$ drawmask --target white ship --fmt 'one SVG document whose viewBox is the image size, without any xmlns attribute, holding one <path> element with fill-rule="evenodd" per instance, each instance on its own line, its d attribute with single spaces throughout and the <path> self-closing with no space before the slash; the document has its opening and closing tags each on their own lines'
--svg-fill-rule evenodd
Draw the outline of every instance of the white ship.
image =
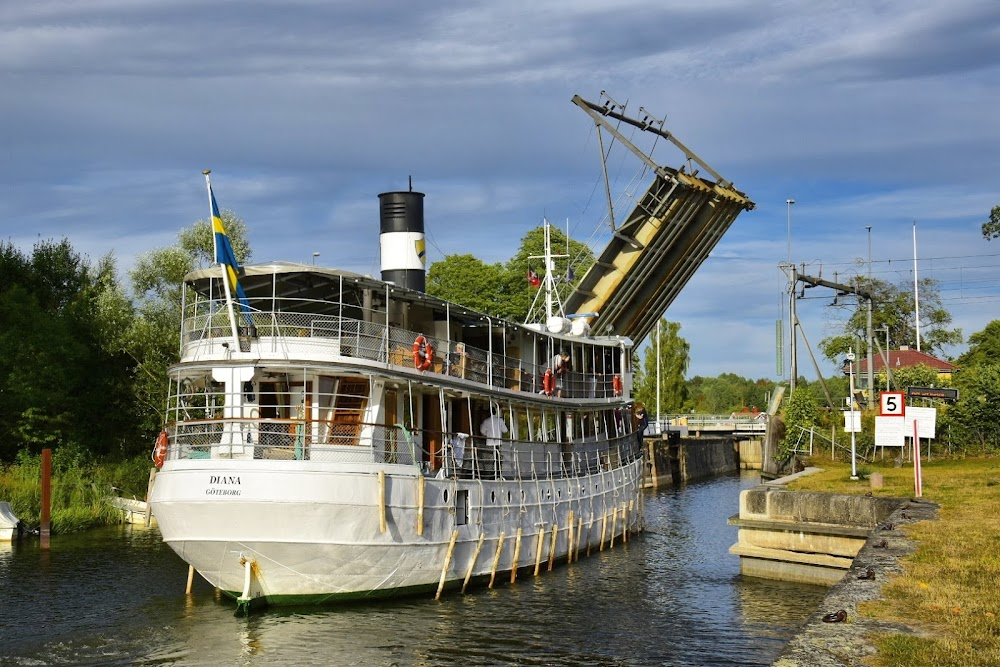
<svg viewBox="0 0 1000 667">
<path fill-rule="evenodd" d="M 157 449 L 160 469 L 149 500 L 165 543 L 212 584 L 240 602 L 303 603 L 437 591 L 530 574 L 624 540 L 643 526 L 641 441 L 632 414 L 631 338 L 642 339 L 735 217 L 754 205 L 725 181 L 711 181 L 659 166 L 652 186 L 623 225 L 616 229 L 611 243 L 571 297 L 583 318 L 563 318 L 553 291 L 551 254 L 547 244 L 541 290 L 546 306 L 539 322 L 520 324 L 491 317 L 425 294 L 423 194 L 409 191 L 380 194 L 382 280 L 300 263 L 239 267 L 232 255 L 209 185 L 219 267 L 192 272 L 185 277 L 180 360 L 171 370 L 167 423 Z M 650 123 L 629 120 L 612 100 L 599 105 L 573 100 L 612 133 L 607 116 L 649 129 Z"/>
</svg>

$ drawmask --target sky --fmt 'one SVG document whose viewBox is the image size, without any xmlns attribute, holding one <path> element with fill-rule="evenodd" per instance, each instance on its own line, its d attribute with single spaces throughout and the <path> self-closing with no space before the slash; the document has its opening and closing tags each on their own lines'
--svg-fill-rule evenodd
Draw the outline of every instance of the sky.
<svg viewBox="0 0 1000 667">
<path fill-rule="evenodd" d="M 914 269 L 914 227 L 918 276 L 938 279 L 944 303 L 965 335 L 981 330 L 1000 313 L 1000 240 L 985 241 L 980 227 L 999 200 L 1000 4 L 990 0 L 899 0 L 819 2 L 580 0 L 394 2 L 119 0 L 37 0 L 0 4 L 0 237 L 28 251 L 38 240 L 66 238 L 93 262 L 112 251 L 123 278 L 141 253 L 175 243 L 178 231 L 208 214 L 202 169 L 211 169 L 216 199 L 247 221 L 254 263 L 283 260 L 316 263 L 378 276 L 378 193 L 413 188 L 424 193 L 429 263 L 459 252 L 497 263 L 513 256 L 523 235 L 545 217 L 601 251 L 608 229 L 594 123 L 570 99 L 599 100 L 603 90 L 635 115 L 641 106 L 757 205 L 739 217 L 666 313 L 691 345 L 689 376 L 730 372 L 753 378 L 776 378 L 775 321 L 787 316 L 787 282 L 778 265 L 790 259 L 811 274 L 842 282 L 859 273 L 910 285 Z M 797 306 L 809 345 L 839 332 L 852 307 L 815 288 Z M 608 167 L 618 197 L 634 190 L 639 163 L 613 151 Z M 653 158 L 677 168 L 684 158 L 659 141 Z M 804 351 L 799 374 L 815 377 Z M 819 361 L 825 376 L 835 372 L 831 361 Z"/>
</svg>

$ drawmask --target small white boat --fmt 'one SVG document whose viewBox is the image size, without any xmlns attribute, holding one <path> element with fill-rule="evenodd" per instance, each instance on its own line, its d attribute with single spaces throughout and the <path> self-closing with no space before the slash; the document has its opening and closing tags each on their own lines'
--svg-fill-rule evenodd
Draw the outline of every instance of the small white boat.
<svg viewBox="0 0 1000 667">
<path fill-rule="evenodd" d="M 115 496 L 112 496 L 107 499 L 109 504 L 121 511 L 122 515 L 122 519 L 124 523 L 142 525 L 146 525 L 146 516 L 149 510 L 148 504 L 144 501 Z M 150 525 L 155 524 L 155 517 L 150 517 Z"/>
<path fill-rule="evenodd" d="M 19 529 L 21 522 L 14 513 L 9 502 L 0 502 L 0 542 L 7 542 L 12 541 L 15 534 Z"/>
</svg>

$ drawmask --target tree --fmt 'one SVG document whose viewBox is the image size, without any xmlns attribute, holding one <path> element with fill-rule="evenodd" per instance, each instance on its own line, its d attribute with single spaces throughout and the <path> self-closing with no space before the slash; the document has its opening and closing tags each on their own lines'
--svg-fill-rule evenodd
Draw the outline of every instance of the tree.
<svg viewBox="0 0 1000 667">
<path fill-rule="evenodd" d="M 655 329 L 645 351 L 642 365 L 636 369 L 635 388 L 635 400 L 643 402 L 649 413 L 677 413 L 684 409 L 687 398 L 687 385 L 685 379 L 690 360 L 689 356 L 690 344 L 679 335 L 681 324 L 662 319 L 659 328 L 659 336 Z M 659 392 L 660 402 L 657 406 L 657 367 L 659 363 Z"/>
<path fill-rule="evenodd" d="M 985 239 L 989 240 L 1000 237 L 1000 205 L 993 207 L 988 221 L 982 224 L 982 233 Z"/>
<path fill-rule="evenodd" d="M 167 396 L 167 367 L 176 360 L 180 342 L 181 302 L 184 276 L 191 271 L 214 263 L 214 239 L 210 221 L 202 218 L 179 232 L 177 245 L 152 250 L 140 256 L 129 273 L 137 315 L 121 340 L 122 349 L 135 361 L 137 368 L 133 384 L 134 399 L 141 408 L 143 430 L 148 440 L 161 428 Z M 245 222 L 235 213 L 227 209 L 220 214 L 235 255 L 241 265 L 249 261 L 251 254 Z"/>
<path fill-rule="evenodd" d="M 449 255 L 443 260 L 433 263 L 429 270 L 427 290 L 430 294 L 490 315 L 519 322 L 526 320 L 533 301 L 539 294 L 539 288 L 530 286 L 527 277 L 529 266 L 541 277 L 544 273 L 544 260 L 528 258 L 544 255 L 544 226 L 527 231 L 514 257 L 504 264 L 487 265 L 471 255 Z M 563 300 L 570 293 L 573 284 L 594 262 L 593 254 L 585 244 L 570 240 L 570 258 L 555 258 L 554 276 L 557 276 L 557 290 Z M 550 240 L 553 254 L 566 254 L 566 236 L 554 227 L 550 227 Z M 573 270 L 574 281 L 568 279 L 570 266 Z"/>
<path fill-rule="evenodd" d="M 498 316 L 503 308 L 501 300 L 504 291 L 500 288 L 506 279 L 506 271 L 501 264 L 486 264 L 472 255 L 467 254 L 461 255 L 447 255 L 443 260 L 432 264 L 428 273 L 427 292 L 432 295 L 489 315 Z"/>
<path fill-rule="evenodd" d="M 128 324 L 133 313 L 116 278 L 113 258 L 109 254 L 94 267 L 65 241 L 38 241 L 29 257 L 10 244 L 0 244 L 0 334 L 0 344 L 6 353 L 0 357 L 0 394 L 3 398 L 3 408 L 0 412 L 0 460 L 9 460 L 22 447 L 35 454 L 43 447 L 74 447 L 95 454 L 107 454 L 133 440 L 136 433 L 136 412 L 128 390 L 134 364 L 115 344 L 116 331 Z"/>
<path fill-rule="evenodd" d="M 877 279 L 858 278 L 860 288 L 869 290 L 873 297 L 872 330 L 877 331 L 888 325 L 890 339 L 895 347 L 907 345 L 916 348 L 916 331 L 914 316 L 914 300 L 910 284 L 899 286 Z M 919 280 L 921 350 L 930 354 L 941 351 L 945 346 L 961 343 L 962 339 L 961 329 L 948 329 L 953 317 L 943 305 L 937 281 L 931 277 Z M 867 310 L 861 299 L 859 306 L 844 325 L 844 334 L 823 338 L 819 346 L 825 357 L 836 363 L 854 348 L 856 353 L 863 353 L 865 349 Z"/>
<path fill-rule="evenodd" d="M 948 383 L 942 381 L 936 369 L 923 364 L 892 369 L 891 388 L 895 391 L 904 391 L 911 386 L 920 387 L 941 386 Z M 879 372 L 877 383 L 884 385 L 885 377 L 884 372 Z"/>
<path fill-rule="evenodd" d="M 973 445 L 978 447 L 983 452 L 997 450 L 1000 446 L 1000 365 L 993 363 L 984 363 L 965 368 L 955 376 L 955 384 L 959 391 L 959 401 L 945 412 L 944 423 L 950 428 L 953 437 L 963 449 Z"/>
<path fill-rule="evenodd" d="M 779 458 L 786 459 L 792 454 L 800 438 L 804 429 L 810 429 L 818 424 L 820 417 L 820 410 L 814 395 L 808 391 L 796 391 L 788 398 L 785 409 L 784 422 L 786 428 L 784 437 L 779 446 L 780 454 Z"/>
<path fill-rule="evenodd" d="M 970 346 L 968 350 L 957 359 L 957 364 L 963 369 L 972 366 L 995 362 L 1000 359 L 1000 320 L 992 320 L 982 331 L 971 334 L 968 340 Z"/>
</svg>

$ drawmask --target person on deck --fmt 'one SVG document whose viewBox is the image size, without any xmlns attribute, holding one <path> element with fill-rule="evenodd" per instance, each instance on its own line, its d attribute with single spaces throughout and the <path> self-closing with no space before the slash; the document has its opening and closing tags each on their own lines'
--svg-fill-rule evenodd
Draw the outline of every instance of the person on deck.
<svg viewBox="0 0 1000 667">
<path fill-rule="evenodd" d="M 557 355 L 553 356 L 548 366 L 548 370 L 552 371 L 553 378 L 555 382 L 555 388 L 554 393 L 556 397 L 563 397 L 564 377 L 568 372 L 570 368 L 570 358 L 565 349 L 561 349 Z"/>
<path fill-rule="evenodd" d="M 500 457 L 501 439 L 503 435 L 508 433 L 508 428 L 497 407 L 493 406 L 491 409 L 491 415 L 481 422 L 480 433 L 486 438 L 487 452 L 491 452 L 496 463 Z"/>
</svg>

